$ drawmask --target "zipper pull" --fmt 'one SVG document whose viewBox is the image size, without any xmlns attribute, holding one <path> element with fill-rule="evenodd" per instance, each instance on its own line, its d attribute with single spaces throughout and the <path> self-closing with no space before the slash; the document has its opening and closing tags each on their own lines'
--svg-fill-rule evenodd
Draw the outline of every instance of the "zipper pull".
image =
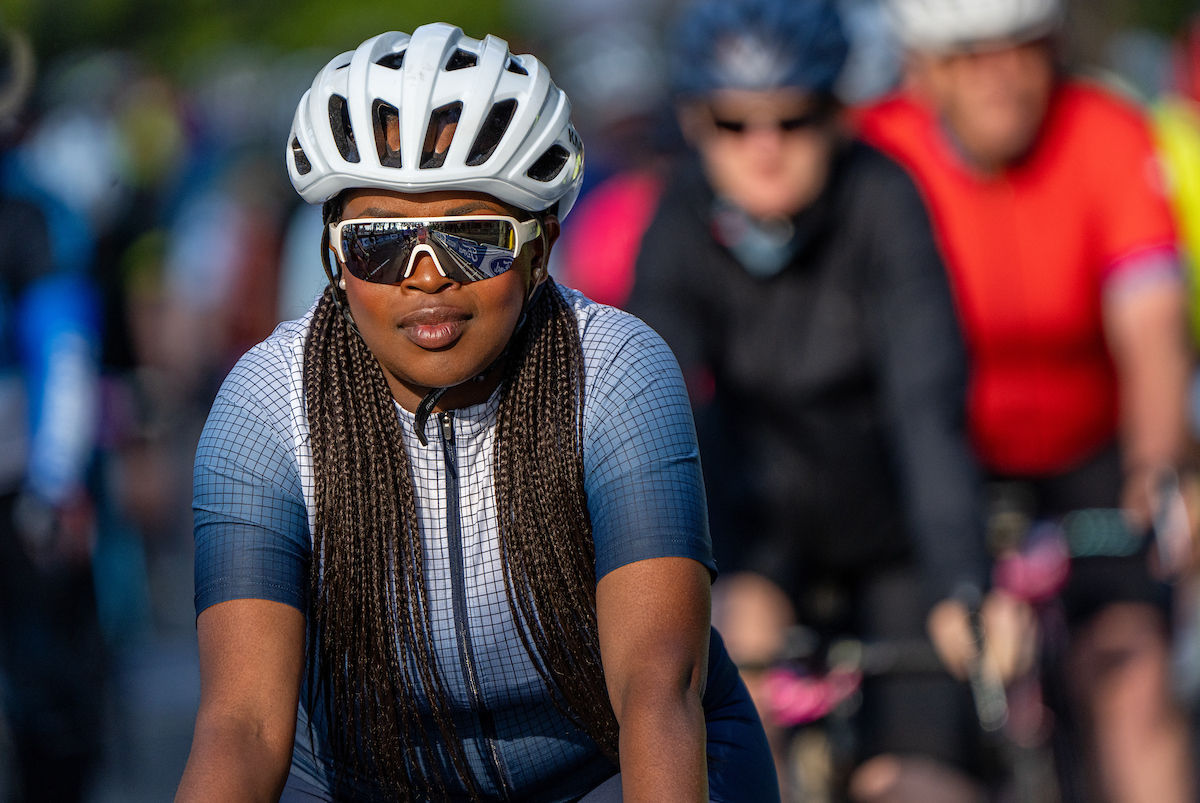
<svg viewBox="0 0 1200 803">
<path fill-rule="evenodd" d="M 449 412 L 439 414 L 443 438 L 446 443 L 452 442 L 453 438 L 452 418 Z"/>
</svg>

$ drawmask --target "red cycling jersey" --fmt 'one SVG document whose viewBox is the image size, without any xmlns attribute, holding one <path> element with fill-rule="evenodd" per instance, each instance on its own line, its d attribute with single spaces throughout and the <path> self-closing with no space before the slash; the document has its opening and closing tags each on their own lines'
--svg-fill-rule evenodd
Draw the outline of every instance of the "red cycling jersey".
<svg viewBox="0 0 1200 803">
<path fill-rule="evenodd" d="M 564 227 L 560 252 L 559 278 L 594 301 L 623 308 L 633 287 L 636 262 L 643 237 L 656 212 L 663 183 L 657 173 L 647 170 L 617 174 L 580 199 L 569 224 Z"/>
<path fill-rule="evenodd" d="M 951 277 L 973 364 L 969 408 L 971 432 L 980 456 L 989 470 L 1010 475 L 1049 475 L 1069 469 L 1115 438 L 1118 413 L 1118 382 L 1103 334 L 1102 297 L 1119 277 L 1123 282 L 1145 271 L 1174 267 L 1175 230 L 1162 186 L 1150 132 L 1137 109 L 1103 89 L 1076 81 L 1059 86 L 1035 148 L 1023 161 L 991 177 L 970 168 L 933 112 L 917 100 L 902 96 L 891 97 L 857 114 L 862 137 L 906 166 L 926 197 Z"/>
</svg>

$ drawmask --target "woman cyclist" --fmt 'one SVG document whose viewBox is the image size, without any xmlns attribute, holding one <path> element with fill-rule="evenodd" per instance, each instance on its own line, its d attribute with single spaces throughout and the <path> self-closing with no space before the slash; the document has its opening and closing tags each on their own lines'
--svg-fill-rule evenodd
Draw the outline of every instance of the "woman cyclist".
<svg viewBox="0 0 1200 803">
<path fill-rule="evenodd" d="M 203 693 L 194 741 L 177 800 L 778 801 L 762 726 L 709 621 L 710 550 L 698 454 L 685 387 L 668 347 L 640 321 L 546 280 L 549 252 L 580 187 L 584 149 L 569 120 L 569 102 L 534 57 L 513 55 L 499 38 L 471 39 L 450 25 L 433 23 L 408 34 L 386 33 L 329 62 L 300 103 L 286 153 L 291 180 L 306 201 L 324 204 L 326 265 L 331 285 L 301 320 L 283 324 L 234 368 L 215 402 L 197 452 L 195 480 L 197 605 Z"/>
</svg>

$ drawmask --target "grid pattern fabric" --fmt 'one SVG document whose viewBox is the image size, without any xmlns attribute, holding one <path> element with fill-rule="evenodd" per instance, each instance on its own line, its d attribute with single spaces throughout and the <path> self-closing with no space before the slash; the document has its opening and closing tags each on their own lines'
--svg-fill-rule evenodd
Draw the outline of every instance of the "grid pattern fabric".
<svg viewBox="0 0 1200 803">
<path fill-rule="evenodd" d="M 485 403 L 453 412 L 453 460 L 460 480 L 457 511 L 447 510 L 448 460 L 436 415 L 427 424 L 428 446 L 421 446 L 413 429 L 413 416 L 397 405 L 403 439 L 411 461 L 438 660 L 472 768 L 488 796 L 545 802 L 575 800 L 614 771 L 593 742 L 557 711 L 519 637 L 508 605 L 499 553 L 492 468 L 493 442 L 500 392 Z M 312 310 L 302 320 L 281 324 L 267 341 L 251 350 L 231 372 L 215 402 L 198 449 L 194 481 L 197 613 L 222 600 L 264 598 L 306 609 L 314 481 L 302 383 L 303 349 Z M 687 394 L 675 359 L 661 339 L 638 319 L 561 287 L 579 322 L 585 358 L 584 435 L 585 486 L 594 533 L 597 578 L 628 563 L 654 557 L 689 557 L 713 570 L 698 452 Z M 322 722 L 309 729 L 310 713 L 300 706 L 292 774 L 312 787 L 328 790 L 334 770 L 320 741 Z M 468 640 L 480 681 L 482 704 L 493 720 L 497 738 L 489 742 L 469 696 L 456 631 L 456 582 L 460 601 L 465 597 Z M 461 561 L 454 561 L 447 519 L 456 514 L 461 534 Z M 496 788 L 490 755 L 499 755 L 498 771 L 508 795 Z"/>
</svg>

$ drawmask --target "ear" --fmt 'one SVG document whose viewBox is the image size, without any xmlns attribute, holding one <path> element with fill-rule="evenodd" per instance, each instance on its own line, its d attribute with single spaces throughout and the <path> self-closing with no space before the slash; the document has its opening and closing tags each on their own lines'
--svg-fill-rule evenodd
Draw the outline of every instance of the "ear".
<svg viewBox="0 0 1200 803">
<path fill-rule="evenodd" d="M 703 103 L 693 100 L 678 103 L 675 108 L 677 120 L 685 140 L 690 147 L 697 149 L 702 144 L 712 127 L 711 113 Z"/>
<path fill-rule="evenodd" d="M 551 252 L 554 245 L 561 233 L 561 225 L 556 215 L 548 214 L 541 218 L 541 232 L 536 241 L 530 244 L 534 249 L 530 264 L 530 280 L 529 293 L 532 294 L 533 290 L 549 277 L 549 261 Z"/>
</svg>

